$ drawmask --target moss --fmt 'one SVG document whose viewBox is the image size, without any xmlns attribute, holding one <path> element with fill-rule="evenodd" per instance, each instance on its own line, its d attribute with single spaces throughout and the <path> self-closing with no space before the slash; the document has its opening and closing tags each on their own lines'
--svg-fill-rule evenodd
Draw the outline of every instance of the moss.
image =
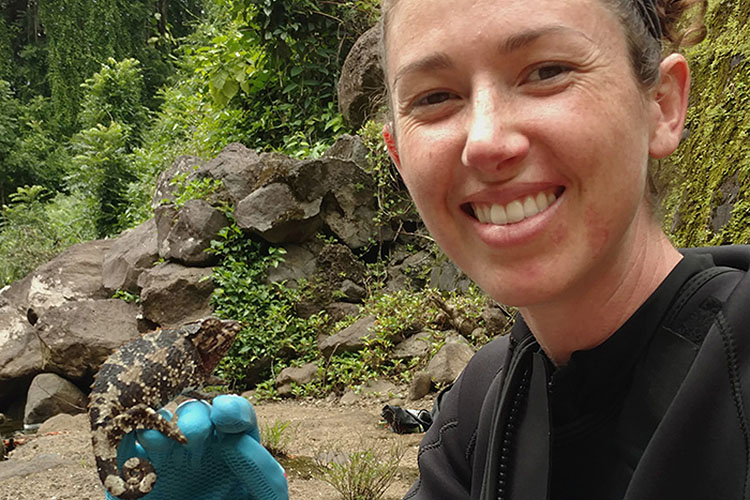
<svg viewBox="0 0 750 500">
<path fill-rule="evenodd" d="M 709 34 L 705 41 L 686 53 L 693 72 L 693 88 L 686 126 L 689 135 L 671 159 L 672 165 L 666 170 L 672 179 L 672 188 L 665 201 L 666 227 L 677 246 L 693 246 L 735 243 L 750 243 L 750 201 L 744 200 L 750 192 L 750 73 L 750 2 L 731 0 L 714 0 L 710 4 L 707 20 Z M 728 202 L 734 204 L 729 222 L 718 228 L 712 219 L 721 205 Z"/>
</svg>

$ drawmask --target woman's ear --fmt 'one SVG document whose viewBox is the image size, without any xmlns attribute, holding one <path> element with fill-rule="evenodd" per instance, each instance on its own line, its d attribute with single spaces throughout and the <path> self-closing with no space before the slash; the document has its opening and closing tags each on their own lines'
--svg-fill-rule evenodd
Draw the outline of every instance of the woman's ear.
<svg viewBox="0 0 750 500">
<path fill-rule="evenodd" d="M 687 61 L 681 54 L 671 54 L 662 61 L 660 67 L 660 78 L 653 97 L 655 107 L 653 117 L 649 149 L 650 156 L 657 159 L 666 157 L 676 150 L 683 132 L 690 88 L 690 73 Z"/>
<path fill-rule="evenodd" d="M 390 156 L 399 171 L 401 170 L 401 164 L 400 159 L 397 148 L 396 141 L 395 137 L 392 130 L 392 123 L 386 123 L 383 127 L 383 137 L 388 150 Z"/>
</svg>

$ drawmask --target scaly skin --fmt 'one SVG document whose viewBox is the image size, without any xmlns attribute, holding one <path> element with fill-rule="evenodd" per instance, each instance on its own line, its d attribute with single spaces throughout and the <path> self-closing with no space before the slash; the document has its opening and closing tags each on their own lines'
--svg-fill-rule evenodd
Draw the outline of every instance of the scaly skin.
<svg viewBox="0 0 750 500">
<path fill-rule="evenodd" d="M 99 476 L 106 489 L 113 495 L 124 500 L 138 499 L 151 491 L 157 475 L 149 461 L 133 457 L 125 463 L 121 475 L 117 467 L 117 449 L 124 436 L 135 429 L 155 429 L 183 444 L 187 441 L 176 424 L 176 418 L 168 421 L 155 411 L 186 390 L 202 386 L 215 367 L 231 346 L 240 328 L 237 322 L 209 318 L 174 329 L 161 329 L 144 335 L 122 346 L 104 362 L 95 378 L 89 398 L 88 411 L 92 434 L 92 440 Z"/>
</svg>

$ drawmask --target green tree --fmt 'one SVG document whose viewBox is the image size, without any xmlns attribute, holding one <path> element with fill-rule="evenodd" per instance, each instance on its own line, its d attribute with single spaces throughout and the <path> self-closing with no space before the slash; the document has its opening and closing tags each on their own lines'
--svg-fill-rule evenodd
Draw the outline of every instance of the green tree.
<svg viewBox="0 0 750 500">
<path fill-rule="evenodd" d="M 49 99 L 39 95 L 21 106 L 19 101 L 16 119 L 16 137 L 2 163 L 0 170 L 0 189 L 10 192 L 23 185 L 40 185 L 52 191 L 59 189 L 64 177 L 69 160 L 69 155 L 65 144 L 60 142 L 49 119 L 51 108 Z"/>
<path fill-rule="evenodd" d="M 374 22 L 375 3 L 362 1 L 318 2 L 307 0 L 235 0 L 230 4 L 237 21 L 214 37 L 209 46 L 196 51 L 195 56 L 199 61 L 197 69 L 204 76 L 216 107 L 241 108 L 244 114 L 245 143 L 250 147 L 287 149 L 291 146 L 309 145 L 332 137 L 345 128 L 335 106 L 336 88 L 340 68 L 347 53 L 360 34 Z"/>
<path fill-rule="evenodd" d="M 10 169 L 8 163 L 8 158 L 18 137 L 19 125 L 18 127 L 19 104 L 13 95 L 8 82 L 4 80 L 0 80 L 0 200 L 4 205 L 7 194 L 17 181 L 18 173 Z"/>
<path fill-rule="evenodd" d="M 119 62 L 110 57 L 105 64 L 101 65 L 100 70 L 82 84 L 84 92 L 82 108 L 79 118 L 82 127 L 87 128 L 117 122 L 126 127 L 127 131 L 126 144 L 130 150 L 139 143 L 141 132 L 148 118 L 148 110 L 142 103 L 143 79 L 139 61 L 132 59 L 125 59 Z"/>
<path fill-rule="evenodd" d="M 111 236 L 123 229 L 120 218 L 128 209 L 127 194 L 128 184 L 136 179 L 129 167 L 131 158 L 127 151 L 128 128 L 117 122 L 112 122 L 107 126 L 98 124 L 94 127 L 81 131 L 72 138 L 72 145 L 76 154 L 73 159 L 73 170 L 69 178 L 70 190 L 82 192 L 92 207 L 96 229 L 99 237 Z"/>
</svg>

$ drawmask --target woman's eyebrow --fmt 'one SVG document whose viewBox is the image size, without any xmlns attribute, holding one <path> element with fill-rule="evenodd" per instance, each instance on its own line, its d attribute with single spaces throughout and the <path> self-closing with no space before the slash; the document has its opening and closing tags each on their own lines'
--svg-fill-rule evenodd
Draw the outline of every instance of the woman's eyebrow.
<svg viewBox="0 0 750 500">
<path fill-rule="evenodd" d="M 507 54 L 524 48 L 541 38 L 551 35 L 556 35 L 560 34 L 581 37 L 593 43 L 593 40 L 583 32 L 567 26 L 561 25 L 553 24 L 531 29 L 511 35 L 502 41 L 499 46 L 500 53 Z M 425 72 L 437 69 L 443 70 L 452 68 L 454 66 L 449 56 L 443 52 L 436 52 L 418 60 L 402 65 L 395 73 L 393 84 L 394 88 L 400 78 L 410 73 L 416 73 Z"/>
<path fill-rule="evenodd" d="M 394 88 L 400 78 L 409 73 L 418 73 L 438 69 L 449 69 L 453 67 L 453 64 L 448 55 L 442 52 L 437 52 L 412 62 L 407 63 L 400 67 L 395 73 L 393 84 Z"/>
</svg>

